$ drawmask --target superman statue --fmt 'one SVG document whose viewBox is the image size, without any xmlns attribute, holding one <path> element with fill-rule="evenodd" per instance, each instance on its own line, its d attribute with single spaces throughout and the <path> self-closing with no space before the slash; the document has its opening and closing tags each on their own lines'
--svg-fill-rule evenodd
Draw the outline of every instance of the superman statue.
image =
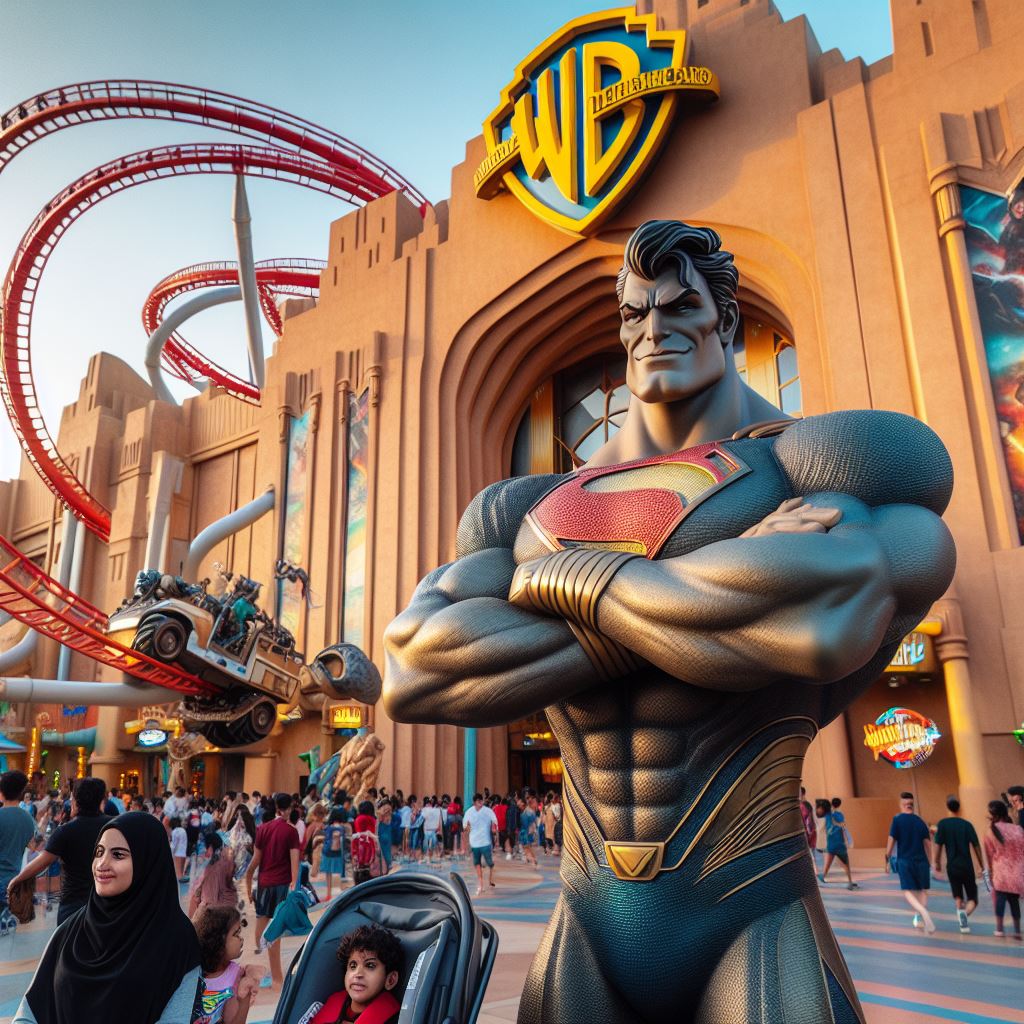
<svg viewBox="0 0 1024 1024">
<path fill-rule="evenodd" d="M 484 727 L 508 722 L 543 708 L 560 744 L 564 770 L 562 893 L 530 972 L 519 1011 L 520 1024 L 699 1022 L 703 1024 L 854 1024 L 864 1019 L 850 976 L 823 910 L 802 825 L 798 791 L 803 758 L 811 739 L 881 673 L 899 643 L 946 590 L 954 571 L 955 549 L 941 518 L 953 485 L 950 459 L 935 433 L 914 418 L 885 411 L 849 411 L 789 420 L 742 382 L 733 360 L 738 274 L 714 231 L 673 221 L 652 221 L 630 236 L 616 286 L 632 401 L 623 427 L 579 470 L 569 474 L 514 478 L 488 487 L 471 502 L 458 529 L 456 560 L 428 574 L 386 634 L 385 708 L 396 720 Z"/>
</svg>

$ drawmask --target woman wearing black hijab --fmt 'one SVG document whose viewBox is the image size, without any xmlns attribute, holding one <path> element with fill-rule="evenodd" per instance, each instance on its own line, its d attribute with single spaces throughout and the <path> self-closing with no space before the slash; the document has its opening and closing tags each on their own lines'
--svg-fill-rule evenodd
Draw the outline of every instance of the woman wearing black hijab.
<svg viewBox="0 0 1024 1024">
<path fill-rule="evenodd" d="M 93 862 L 94 888 L 85 907 L 62 924 L 51 937 L 30 986 L 12 1021 L 16 1024 L 188 1024 L 201 981 L 199 944 L 193 926 L 181 909 L 172 859 L 164 827 L 156 818 L 143 812 L 130 812 L 112 819 L 99 834 Z"/>
</svg>

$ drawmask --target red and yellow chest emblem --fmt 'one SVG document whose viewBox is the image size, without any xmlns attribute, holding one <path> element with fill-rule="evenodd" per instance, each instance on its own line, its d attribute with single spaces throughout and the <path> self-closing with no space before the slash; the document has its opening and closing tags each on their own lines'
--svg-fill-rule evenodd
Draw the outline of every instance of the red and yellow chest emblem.
<svg viewBox="0 0 1024 1024">
<path fill-rule="evenodd" d="M 615 466 L 581 470 L 541 498 L 525 519 L 553 550 L 579 546 L 628 552 L 654 558 L 690 511 L 722 487 L 750 472 L 749 468 L 716 441 L 668 455 L 647 458 Z"/>
</svg>

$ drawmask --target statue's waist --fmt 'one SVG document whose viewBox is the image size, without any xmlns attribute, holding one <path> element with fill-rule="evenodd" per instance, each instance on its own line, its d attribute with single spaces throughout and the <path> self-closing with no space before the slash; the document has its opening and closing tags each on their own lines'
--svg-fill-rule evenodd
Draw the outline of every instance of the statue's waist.
<svg viewBox="0 0 1024 1024">
<path fill-rule="evenodd" d="M 661 836 L 644 835 L 643 841 L 608 827 L 606 815 L 582 796 L 568 770 L 565 776 L 563 847 L 569 858 L 589 874 L 594 864 L 626 881 L 647 881 L 684 867 L 692 868 L 697 882 L 742 858 L 803 835 L 799 788 L 804 753 L 816 730 L 815 722 L 803 717 L 793 717 L 770 723 L 726 757 L 710 775 L 704 785 Z"/>
</svg>

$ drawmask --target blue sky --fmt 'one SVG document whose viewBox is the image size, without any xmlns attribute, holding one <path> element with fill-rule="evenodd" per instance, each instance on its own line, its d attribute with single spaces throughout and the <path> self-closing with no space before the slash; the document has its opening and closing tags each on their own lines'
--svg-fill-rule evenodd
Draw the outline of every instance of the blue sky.
<svg viewBox="0 0 1024 1024">
<path fill-rule="evenodd" d="M 0 110 L 51 87 L 104 77 L 154 79 L 218 89 L 281 108 L 345 135 L 393 165 L 433 201 L 448 197 L 450 176 L 517 62 L 538 42 L 570 18 L 606 6 L 591 0 L 479 1 L 399 0 L 355 4 L 352 0 L 197 0 L 81 3 L 77 0 L 3 0 L 4 59 L 0 65 Z M 142 302 L 163 275 L 192 262 L 234 258 L 230 178 L 196 176 L 135 188 L 92 209 L 62 239 L 43 276 L 33 326 L 33 366 L 45 420 L 56 437 L 62 407 L 75 399 L 91 353 L 102 350 L 118 354 L 143 374 Z M 217 138 L 199 127 L 121 121 L 66 130 L 35 145 L 0 174 L 0 267 L 5 267 L 23 232 L 42 205 L 68 182 L 101 162 L 153 146 Z M 256 259 L 286 256 L 324 257 L 328 223 L 349 209 L 339 201 L 272 182 L 249 183 Z M 806 13 L 822 46 L 873 62 L 892 52 L 888 0 L 775 0 L 784 19 Z M 185 336 L 209 355 L 240 373 L 246 365 L 241 307 L 232 303 L 204 313 L 189 324 Z M 19 448 L 6 420 L 0 418 L 0 480 L 18 473 Z"/>
</svg>

